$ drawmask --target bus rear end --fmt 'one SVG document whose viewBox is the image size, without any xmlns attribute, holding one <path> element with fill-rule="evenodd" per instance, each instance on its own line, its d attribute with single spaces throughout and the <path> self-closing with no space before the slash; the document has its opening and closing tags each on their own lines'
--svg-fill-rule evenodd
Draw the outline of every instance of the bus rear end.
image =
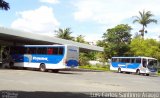
<svg viewBox="0 0 160 98">
<path fill-rule="evenodd" d="M 66 57 L 64 62 L 66 66 L 66 68 L 77 68 L 79 64 L 79 48 L 75 46 L 73 46 L 67 45 L 66 53 Z"/>
</svg>

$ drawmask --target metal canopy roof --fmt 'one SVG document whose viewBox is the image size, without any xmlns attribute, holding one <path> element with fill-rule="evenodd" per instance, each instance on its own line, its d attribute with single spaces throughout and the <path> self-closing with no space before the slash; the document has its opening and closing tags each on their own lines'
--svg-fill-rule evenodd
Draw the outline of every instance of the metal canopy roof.
<svg viewBox="0 0 160 98">
<path fill-rule="evenodd" d="M 41 45 L 47 44 L 45 45 L 58 44 L 67 44 L 74 45 L 80 48 L 80 51 L 103 51 L 103 48 L 98 46 L 88 45 L 89 44 L 80 43 L 72 41 L 59 38 L 46 36 L 34 33 L 27 32 L 11 29 L 6 28 L 2 27 L 0 27 L 0 43 L 1 41 L 0 45 L 3 41 L 9 42 L 7 43 L 12 43 L 23 44 L 27 45 L 40 44 L 38 45 L 42 44 Z"/>
</svg>

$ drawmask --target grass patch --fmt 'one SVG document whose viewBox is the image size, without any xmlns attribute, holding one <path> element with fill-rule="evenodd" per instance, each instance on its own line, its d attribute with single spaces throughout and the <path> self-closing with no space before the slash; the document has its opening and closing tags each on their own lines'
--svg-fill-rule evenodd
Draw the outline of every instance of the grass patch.
<svg viewBox="0 0 160 98">
<path fill-rule="evenodd" d="M 158 68 L 158 76 L 160 76 L 160 68 Z"/>
<path fill-rule="evenodd" d="M 78 67 L 84 69 L 95 70 L 106 71 L 110 71 L 110 70 L 108 65 L 86 65 L 84 66 L 80 66 Z"/>
</svg>

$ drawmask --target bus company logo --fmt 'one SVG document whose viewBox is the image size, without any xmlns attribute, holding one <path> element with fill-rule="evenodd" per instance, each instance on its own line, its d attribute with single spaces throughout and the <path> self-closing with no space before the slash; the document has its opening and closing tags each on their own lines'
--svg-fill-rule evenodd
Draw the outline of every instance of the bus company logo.
<svg viewBox="0 0 160 98">
<path fill-rule="evenodd" d="M 76 52 L 78 51 L 74 49 L 69 49 L 69 51 Z"/>
<path fill-rule="evenodd" d="M 33 60 L 40 61 L 38 60 L 43 60 L 48 61 L 48 58 L 46 57 L 33 57 Z"/>
</svg>

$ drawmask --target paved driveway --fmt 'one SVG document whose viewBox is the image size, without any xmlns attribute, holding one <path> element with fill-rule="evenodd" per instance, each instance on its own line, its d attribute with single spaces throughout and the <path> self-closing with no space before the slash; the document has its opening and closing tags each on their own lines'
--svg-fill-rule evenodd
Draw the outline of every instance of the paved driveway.
<svg viewBox="0 0 160 98">
<path fill-rule="evenodd" d="M 60 73 L 54 73 L 44 72 L 25 70 L 13 70 L 1 69 L 0 72 L 0 90 L 12 90 L 31 91 L 42 91 L 71 92 L 81 92 L 102 91 L 109 92 L 113 91 L 113 92 L 118 91 L 122 91 L 137 92 L 137 91 L 144 92 L 142 91 L 149 92 L 154 92 L 152 91 L 160 92 L 160 77 L 140 76 L 139 75 L 125 74 L 109 72 L 91 71 L 60 71 Z"/>
<path fill-rule="evenodd" d="M 26 91 L 30 92 L 34 91 L 39 92 L 67 92 L 160 92 L 160 77 L 141 76 L 139 75 L 126 74 L 110 72 L 92 71 L 87 71 L 83 70 L 79 71 L 60 71 L 60 73 L 41 72 L 37 71 L 25 70 L 16 70 L 4 69 L 0 69 L 0 90 L 3 91 L 5 90 L 10 91 Z"/>
</svg>

